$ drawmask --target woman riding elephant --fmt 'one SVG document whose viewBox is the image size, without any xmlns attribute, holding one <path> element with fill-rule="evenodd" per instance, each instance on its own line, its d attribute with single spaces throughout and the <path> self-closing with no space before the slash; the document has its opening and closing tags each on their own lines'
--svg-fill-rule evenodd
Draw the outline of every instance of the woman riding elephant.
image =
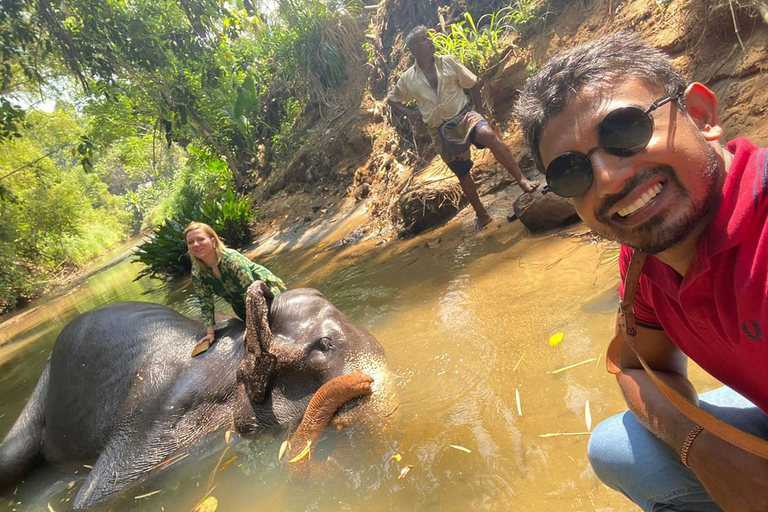
<svg viewBox="0 0 768 512">
<path fill-rule="evenodd" d="M 198 341 L 192 352 L 192 357 L 205 351 L 215 342 L 214 294 L 224 298 L 230 305 L 237 316 L 244 321 L 246 320 L 245 295 L 249 286 L 259 280 L 265 283 L 274 296 L 286 290 L 284 282 L 266 268 L 253 262 L 241 253 L 233 249 L 226 248 L 216 233 L 209 225 L 199 222 L 190 222 L 185 229 L 185 240 L 193 266 L 192 273 L 192 282 L 201 310 L 203 323 L 206 329 L 206 335 Z"/>
</svg>

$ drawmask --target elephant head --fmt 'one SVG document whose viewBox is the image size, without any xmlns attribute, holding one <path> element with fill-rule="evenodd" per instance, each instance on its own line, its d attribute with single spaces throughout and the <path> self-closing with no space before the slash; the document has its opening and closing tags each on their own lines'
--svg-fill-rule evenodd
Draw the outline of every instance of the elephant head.
<svg viewBox="0 0 768 512">
<path fill-rule="evenodd" d="M 257 281 L 249 288 L 246 300 L 248 318 L 244 337 L 245 357 L 238 370 L 238 379 L 243 385 L 253 408 L 253 416 L 263 423 L 290 424 L 303 417 L 304 424 L 308 423 L 325 426 L 339 409 L 335 419 L 340 422 L 351 423 L 371 415 L 382 415 L 387 403 L 391 402 L 390 381 L 383 349 L 368 331 L 358 326 L 332 305 L 319 291 L 312 289 L 293 289 L 274 298 L 263 283 Z M 351 403 L 352 399 L 368 396 L 373 393 L 374 397 L 362 399 L 362 412 Z M 314 412 L 325 419 L 310 418 Z"/>
</svg>

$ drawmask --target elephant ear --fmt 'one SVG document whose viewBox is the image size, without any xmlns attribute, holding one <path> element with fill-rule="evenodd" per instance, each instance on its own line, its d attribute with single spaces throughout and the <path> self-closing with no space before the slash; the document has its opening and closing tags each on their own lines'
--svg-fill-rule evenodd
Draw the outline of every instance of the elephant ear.
<svg viewBox="0 0 768 512">
<path fill-rule="evenodd" d="M 246 293 L 246 330 L 244 338 L 245 350 L 245 357 L 238 367 L 237 376 L 239 381 L 243 382 L 247 394 L 252 402 L 257 403 L 264 401 L 269 378 L 277 366 L 277 359 L 270 351 L 273 338 L 268 320 L 269 307 L 274 296 L 264 282 L 259 280 L 251 284 Z"/>
</svg>

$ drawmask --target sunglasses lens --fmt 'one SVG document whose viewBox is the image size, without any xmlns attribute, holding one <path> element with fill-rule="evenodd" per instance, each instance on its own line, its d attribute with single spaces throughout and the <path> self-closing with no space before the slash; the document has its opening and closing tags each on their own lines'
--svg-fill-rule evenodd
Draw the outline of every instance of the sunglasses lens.
<svg viewBox="0 0 768 512">
<path fill-rule="evenodd" d="M 610 154 L 621 157 L 631 156 L 643 150 L 647 145 L 651 138 L 653 130 L 653 122 L 651 117 L 642 110 L 636 107 L 625 107 L 613 111 L 607 115 L 599 125 L 599 138 L 602 148 Z"/>
<path fill-rule="evenodd" d="M 582 155 L 575 153 L 565 153 L 555 158 L 548 166 L 545 174 L 546 176 L 547 184 L 552 192 L 563 197 L 576 197 L 586 192 L 591 186 L 593 179 L 592 167 L 589 161 Z"/>
</svg>

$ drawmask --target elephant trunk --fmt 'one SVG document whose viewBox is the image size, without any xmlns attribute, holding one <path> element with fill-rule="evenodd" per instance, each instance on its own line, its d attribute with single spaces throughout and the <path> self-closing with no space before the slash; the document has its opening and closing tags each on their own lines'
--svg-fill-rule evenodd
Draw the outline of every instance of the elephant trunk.
<svg viewBox="0 0 768 512">
<path fill-rule="evenodd" d="M 296 458 L 305 450 L 313 446 L 329 423 L 336 412 L 346 403 L 355 398 L 370 395 L 372 390 L 373 379 L 359 370 L 335 378 L 324 384 L 312 397 L 301 422 L 293 436 L 290 444 L 291 448 L 288 453 L 288 461 Z M 294 464 L 305 466 L 310 457 L 303 457 Z"/>
</svg>

